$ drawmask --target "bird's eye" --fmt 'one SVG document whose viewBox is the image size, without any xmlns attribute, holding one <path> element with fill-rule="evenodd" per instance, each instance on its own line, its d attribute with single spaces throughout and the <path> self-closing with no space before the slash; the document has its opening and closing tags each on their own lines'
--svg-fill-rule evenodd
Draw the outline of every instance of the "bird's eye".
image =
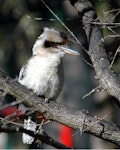
<svg viewBox="0 0 120 150">
<path fill-rule="evenodd" d="M 44 47 L 46 48 L 53 47 L 54 48 L 59 45 L 62 45 L 64 43 L 55 42 L 51 42 L 46 40 L 44 43 Z"/>
<path fill-rule="evenodd" d="M 50 42 L 46 40 L 44 43 L 44 47 L 48 48 L 52 46 L 52 42 Z"/>
<path fill-rule="evenodd" d="M 61 37 L 65 40 L 67 40 L 68 39 L 65 33 L 61 32 L 60 33 Z"/>
</svg>

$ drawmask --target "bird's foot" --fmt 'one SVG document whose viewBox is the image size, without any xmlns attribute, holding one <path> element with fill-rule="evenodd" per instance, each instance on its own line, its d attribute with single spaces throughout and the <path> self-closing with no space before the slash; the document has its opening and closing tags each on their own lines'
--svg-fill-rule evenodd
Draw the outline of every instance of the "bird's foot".
<svg viewBox="0 0 120 150">
<path fill-rule="evenodd" d="M 6 77 L 5 81 L 6 83 L 11 82 L 9 83 L 17 82 L 18 81 L 18 77 L 17 77 L 13 79 L 8 78 L 10 77 Z"/>
</svg>

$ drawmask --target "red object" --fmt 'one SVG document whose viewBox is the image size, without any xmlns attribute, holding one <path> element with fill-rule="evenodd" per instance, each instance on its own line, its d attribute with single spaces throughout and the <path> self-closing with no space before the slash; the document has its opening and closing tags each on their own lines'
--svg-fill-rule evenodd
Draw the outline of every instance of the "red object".
<svg viewBox="0 0 120 150">
<path fill-rule="evenodd" d="M 63 144 L 72 148 L 73 148 L 73 139 L 72 132 L 72 128 L 68 127 L 64 125 L 60 125 L 59 129 L 60 127 L 59 132 L 59 142 Z"/>
<path fill-rule="evenodd" d="M 44 122 L 48 121 L 48 119 L 47 119 L 41 114 L 39 114 L 38 118 L 40 121 L 44 120 Z"/>
<path fill-rule="evenodd" d="M 73 129 L 64 125 L 61 125 L 60 123 L 59 130 L 59 142 L 63 144 L 72 148 L 73 148 L 73 140 L 72 131 Z M 18 110 L 16 106 L 10 106 L 12 107 L 7 107 L 2 110 L 1 109 L 1 113 L 0 111 L 1 115 L 5 117 L 6 116 L 11 115 L 9 114 L 14 114 L 15 112 L 15 116 L 13 117 L 17 117 L 23 115 L 25 115 L 19 110 Z M 45 119 L 43 115 L 39 114 L 38 118 L 41 120 L 42 119 L 44 119 L 44 121 L 47 121 L 47 119 Z"/>
<path fill-rule="evenodd" d="M 0 113 L 4 117 L 14 114 L 13 116 L 14 119 L 16 117 L 24 116 L 24 113 L 22 113 L 22 110 L 18 110 L 17 106 L 10 106 L 10 107 L 6 107 L 6 108 L 4 108 L 0 111 Z M 39 114 L 38 118 L 40 120 L 48 121 L 43 115 Z M 15 114 L 14 113 L 15 113 Z"/>
<path fill-rule="evenodd" d="M 23 115 L 21 112 L 21 111 L 18 110 L 16 106 L 10 106 L 12 107 L 7 107 L 2 110 L 1 113 L 3 117 L 4 115 L 4 117 L 15 113 L 15 116 L 13 117 L 17 117 Z"/>
</svg>

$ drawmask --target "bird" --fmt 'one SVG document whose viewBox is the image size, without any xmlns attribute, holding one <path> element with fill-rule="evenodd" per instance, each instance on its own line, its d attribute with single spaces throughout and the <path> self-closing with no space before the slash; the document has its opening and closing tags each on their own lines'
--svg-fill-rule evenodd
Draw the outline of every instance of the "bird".
<svg viewBox="0 0 120 150">
<path fill-rule="evenodd" d="M 60 93 L 62 89 L 64 82 L 64 76 L 63 59 L 65 55 L 65 54 L 78 55 L 80 53 L 74 50 L 73 50 L 68 47 L 68 43 L 69 39 L 65 33 L 53 28 L 44 27 L 42 32 L 40 36 L 39 35 L 37 39 L 33 46 L 32 51 L 32 56 L 28 60 L 23 66 L 20 71 L 19 75 L 18 82 L 27 88 L 31 90 L 38 96 L 44 97 L 45 101 L 47 102 L 50 100 L 56 100 Z M 31 117 L 28 117 L 28 118 L 24 120 L 24 128 L 31 131 L 36 132 L 37 125 L 35 121 L 33 121 Z M 24 133 L 23 134 L 22 139 L 24 144 L 31 144 L 34 140 L 34 138 Z"/>
</svg>

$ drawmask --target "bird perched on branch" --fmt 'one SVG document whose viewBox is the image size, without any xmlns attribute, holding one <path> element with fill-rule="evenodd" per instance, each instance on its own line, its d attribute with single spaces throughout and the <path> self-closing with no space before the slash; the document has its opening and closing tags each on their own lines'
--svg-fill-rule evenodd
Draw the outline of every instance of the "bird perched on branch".
<svg viewBox="0 0 120 150">
<path fill-rule="evenodd" d="M 68 48 L 67 45 L 68 40 L 67 36 L 63 33 L 55 29 L 46 27 L 43 29 L 43 33 L 39 36 L 34 45 L 32 51 L 32 56 L 22 68 L 19 74 L 19 80 L 18 78 L 19 83 L 20 83 L 30 89 L 37 95 L 44 97 L 46 101 L 51 100 L 55 100 L 58 96 L 61 91 L 63 84 L 64 75 L 63 74 L 63 69 L 62 58 L 63 58 L 65 54 L 78 55 L 79 55 L 79 53 L 75 51 Z M 29 130 L 36 131 L 36 123 L 29 118 L 24 120 L 24 128 Z M 26 134 L 23 134 L 23 142 L 27 144 L 31 144 L 34 140 L 34 138 Z"/>
</svg>

